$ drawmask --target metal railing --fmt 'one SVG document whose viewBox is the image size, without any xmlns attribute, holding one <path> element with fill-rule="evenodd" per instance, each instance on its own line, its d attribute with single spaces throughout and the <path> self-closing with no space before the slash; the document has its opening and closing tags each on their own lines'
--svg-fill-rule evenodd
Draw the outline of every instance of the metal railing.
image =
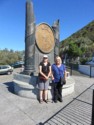
<svg viewBox="0 0 94 125">
<path fill-rule="evenodd" d="M 92 67 L 94 67 L 94 66 L 91 66 L 90 64 L 90 79 L 92 76 Z"/>
<path fill-rule="evenodd" d="M 92 114 L 91 125 L 94 125 L 94 90 L 93 88 L 93 92 L 92 101 Z"/>
<path fill-rule="evenodd" d="M 66 69 L 69 70 L 70 70 L 70 75 L 74 75 L 74 72 L 72 71 L 77 71 L 78 72 L 87 76 L 87 74 L 85 74 L 81 72 L 80 72 L 78 66 L 79 68 L 79 65 L 71 63 L 67 65 L 66 64 Z M 90 78 L 94 77 L 92 74 L 93 69 L 94 70 L 93 66 L 94 68 L 94 66 L 90 65 L 86 65 L 89 67 L 89 71 L 90 71 L 88 75 Z"/>
</svg>

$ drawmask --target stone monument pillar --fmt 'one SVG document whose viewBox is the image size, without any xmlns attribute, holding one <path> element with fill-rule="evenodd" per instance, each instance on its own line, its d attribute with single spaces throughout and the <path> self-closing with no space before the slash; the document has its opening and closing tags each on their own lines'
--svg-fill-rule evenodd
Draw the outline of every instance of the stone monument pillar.
<svg viewBox="0 0 94 125">
<path fill-rule="evenodd" d="M 54 33 L 55 41 L 54 56 L 55 57 L 59 55 L 59 47 L 60 39 L 59 26 L 59 20 L 58 20 L 54 22 L 52 28 Z"/>
<path fill-rule="evenodd" d="M 15 73 L 13 77 L 15 78 L 13 79 L 14 85 L 14 92 L 18 95 L 24 97 L 35 99 L 37 99 L 39 96 L 39 91 L 37 86 L 36 88 L 36 86 L 38 82 L 38 69 L 40 61 L 42 61 L 43 57 L 44 54 L 48 55 L 49 60 L 52 65 L 54 62 L 54 56 L 60 55 L 59 54 L 59 20 L 58 20 L 55 22 L 54 23 L 52 27 L 51 27 L 47 24 L 46 23 L 42 23 L 36 26 L 35 25 L 35 21 L 34 17 L 33 6 L 31 0 L 27 0 L 26 5 L 26 22 L 25 39 L 25 68 L 23 73 Z M 67 80 L 67 85 L 66 83 L 65 87 L 62 92 L 63 92 L 62 96 L 72 93 L 74 90 L 74 81 L 69 77 Z M 52 90 L 51 86 L 49 86 L 48 92 L 48 96 L 51 100 L 52 96 Z M 36 27 L 36 32 L 35 30 Z"/>
<path fill-rule="evenodd" d="M 26 3 L 26 22 L 25 37 L 25 67 L 24 74 L 29 75 L 34 72 L 34 55 L 35 41 L 35 21 L 33 9 L 33 5 L 31 0 L 27 0 Z"/>
<path fill-rule="evenodd" d="M 42 61 L 43 57 L 44 54 L 48 55 L 48 58 L 51 64 L 54 62 L 54 49 L 55 43 L 54 34 L 52 29 L 49 25 L 45 23 L 42 23 L 36 26 L 36 31 L 35 35 L 36 37 L 35 52 L 35 73 L 37 74 L 38 73 L 38 69 L 40 61 Z"/>
</svg>

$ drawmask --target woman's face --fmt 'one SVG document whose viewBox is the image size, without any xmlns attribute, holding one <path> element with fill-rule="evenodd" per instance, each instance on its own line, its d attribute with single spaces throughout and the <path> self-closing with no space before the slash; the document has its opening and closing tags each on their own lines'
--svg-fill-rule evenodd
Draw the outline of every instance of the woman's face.
<svg viewBox="0 0 94 125">
<path fill-rule="evenodd" d="M 58 57 L 56 60 L 56 64 L 60 65 L 58 64 L 60 64 L 60 59 Z"/>
<path fill-rule="evenodd" d="M 48 60 L 48 58 L 44 57 L 43 60 L 45 62 L 49 61 Z"/>
</svg>

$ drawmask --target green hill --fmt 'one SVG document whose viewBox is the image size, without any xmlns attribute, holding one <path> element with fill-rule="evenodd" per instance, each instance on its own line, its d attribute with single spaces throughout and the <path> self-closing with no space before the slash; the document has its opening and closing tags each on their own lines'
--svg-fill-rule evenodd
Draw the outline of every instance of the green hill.
<svg viewBox="0 0 94 125">
<path fill-rule="evenodd" d="M 60 44 L 61 48 L 66 46 L 69 45 L 70 40 L 71 41 L 78 43 L 82 43 L 83 45 L 83 43 L 87 45 L 87 46 L 90 45 L 94 44 L 94 21 L 91 22 L 87 25 L 78 31 L 76 32 L 66 39 L 62 41 L 61 42 L 61 46 Z"/>
<path fill-rule="evenodd" d="M 69 58 L 71 55 L 71 58 L 78 57 L 78 56 L 83 57 L 84 54 L 84 57 L 92 57 L 93 54 L 94 56 L 94 19 L 93 21 L 89 23 L 89 24 L 85 26 L 81 29 L 78 31 L 74 33 L 69 37 L 66 39 L 62 41 L 61 40 L 60 47 L 60 51 L 61 55 L 63 53 L 67 53 Z"/>
</svg>

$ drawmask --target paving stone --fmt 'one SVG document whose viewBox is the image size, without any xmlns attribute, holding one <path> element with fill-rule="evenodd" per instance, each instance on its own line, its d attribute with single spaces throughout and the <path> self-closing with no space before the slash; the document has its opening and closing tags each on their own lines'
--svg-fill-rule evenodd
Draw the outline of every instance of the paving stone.
<svg viewBox="0 0 94 125">
<path fill-rule="evenodd" d="M 0 78 L 0 125 L 64 125 L 90 125 L 91 121 L 92 105 L 92 92 L 94 88 L 94 78 L 85 77 L 81 76 L 72 76 L 72 77 L 75 81 L 75 92 L 70 95 L 63 97 L 63 103 L 57 102 L 59 103 L 52 103 L 50 100 L 48 104 L 47 104 L 44 102 L 43 104 L 39 104 L 38 100 L 34 100 L 20 97 L 14 94 L 13 91 L 13 85 L 11 81 L 13 80 L 13 75 L 1 75 Z M 15 69 L 14 73 L 15 72 L 19 72 L 21 70 Z"/>
</svg>

